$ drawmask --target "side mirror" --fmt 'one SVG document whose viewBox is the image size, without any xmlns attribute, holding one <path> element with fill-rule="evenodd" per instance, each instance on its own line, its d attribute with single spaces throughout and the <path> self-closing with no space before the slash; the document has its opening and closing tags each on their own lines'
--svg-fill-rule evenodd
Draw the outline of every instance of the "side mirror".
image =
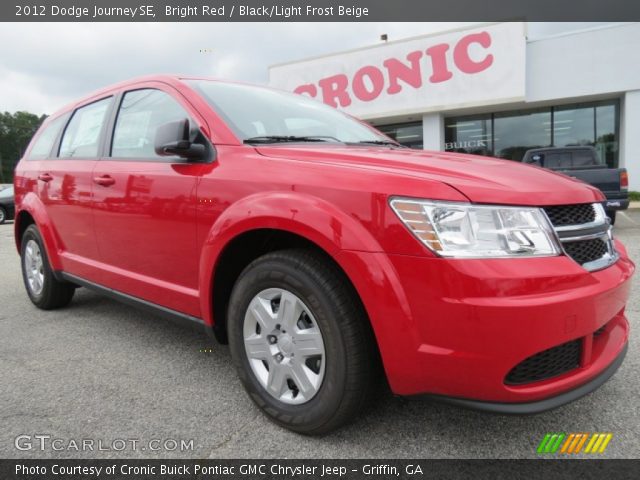
<svg viewBox="0 0 640 480">
<path fill-rule="evenodd" d="M 188 119 L 185 119 L 164 124 L 157 129 L 154 141 L 154 148 L 157 155 L 164 156 L 178 156 L 186 159 L 195 160 L 204 158 L 206 151 L 206 146 L 200 143 L 194 143 L 196 135 L 192 135 Z"/>
</svg>

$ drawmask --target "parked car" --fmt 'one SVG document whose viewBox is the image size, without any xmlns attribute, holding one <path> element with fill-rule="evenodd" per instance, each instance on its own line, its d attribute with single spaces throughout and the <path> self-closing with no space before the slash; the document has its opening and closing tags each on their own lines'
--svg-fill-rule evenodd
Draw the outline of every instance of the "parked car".
<svg viewBox="0 0 640 480">
<path fill-rule="evenodd" d="M 204 79 L 161 76 L 128 81 L 102 90 L 51 115 L 36 134 L 15 172 L 17 214 L 14 231 L 27 295 L 42 310 L 65 307 L 79 285 L 205 330 L 230 347 L 232 360 L 251 399 L 274 422 L 304 434 L 326 433 L 350 420 L 368 404 L 383 378 L 397 395 L 425 394 L 463 406 L 504 413 L 534 413 L 565 404 L 594 390 L 614 374 L 626 353 L 629 330 L 625 312 L 634 265 L 606 222 L 602 192 L 581 182 L 528 165 L 478 156 L 412 150 L 401 146 L 373 128 L 314 100 L 266 88 Z"/>
<path fill-rule="evenodd" d="M 13 220 L 15 212 L 14 197 L 14 190 L 13 186 L 10 186 L 1 190 L 0 191 L 0 224 L 4 224 L 8 220 Z"/>
<path fill-rule="evenodd" d="M 523 158 L 523 163 L 534 164 L 559 172 L 583 181 L 601 190 L 605 194 L 605 199 L 602 203 L 607 215 L 611 220 L 611 224 L 615 224 L 617 210 L 627 209 L 629 204 L 628 187 L 628 174 L 626 168 L 610 168 L 601 161 L 595 148 L 589 146 L 579 147 L 556 147 L 533 149 L 527 151 Z"/>
</svg>

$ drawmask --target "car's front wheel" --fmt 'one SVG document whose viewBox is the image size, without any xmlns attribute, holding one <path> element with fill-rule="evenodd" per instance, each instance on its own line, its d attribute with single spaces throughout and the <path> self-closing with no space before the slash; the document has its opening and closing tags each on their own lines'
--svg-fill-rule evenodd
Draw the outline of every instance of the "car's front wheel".
<svg viewBox="0 0 640 480">
<path fill-rule="evenodd" d="M 342 273 L 328 258 L 310 251 L 288 250 L 270 253 L 254 261 L 242 272 L 231 294 L 228 322 L 229 340 L 232 356 L 242 382 L 254 402 L 276 423 L 301 433 L 322 434 L 334 429 L 352 419 L 371 397 L 378 363 L 372 332 L 360 301 Z"/>
<path fill-rule="evenodd" d="M 0 206 L 0 224 L 4 224 L 8 217 L 7 212 L 4 207 Z"/>
<path fill-rule="evenodd" d="M 75 291 L 75 286 L 67 282 L 56 279 L 48 259 L 42 238 L 36 226 L 32 224 L 24 232 L 21 242 L 21 262 L 24 285 L 33 304 L 42 309 L 48 310 L 66 306 L 71 300 Z"/>
</svg>

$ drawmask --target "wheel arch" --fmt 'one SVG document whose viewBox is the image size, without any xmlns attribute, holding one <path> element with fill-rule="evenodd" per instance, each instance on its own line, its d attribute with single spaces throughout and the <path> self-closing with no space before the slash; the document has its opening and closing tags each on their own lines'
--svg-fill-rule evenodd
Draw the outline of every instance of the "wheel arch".
<svg viewBox="0 0 640 480">
<path fill-rule="evenodd" d="M 255 258 L 272 251 L 288 248 L 306 248 L 315 250 L 324 255 L 338 267 L 362 303 L 362 298 L 351 279 L 350 273 L 337 259 L 339 252 L 346 249 L 381 251 L 380 246 L 360 222 L 326 201 L 312 196 L 293 192 L 277 192 L 250 196 L 229 207 L 212 226 L 205 239 L 200 262 L 201 309 L 205 322 L 221 334 L 219 339 L 224 340 L 227 303 L 234 283 L 241 271 Z"/>
<path fill-rule="evenodd" d="M 47 255 L 53 271 L 58 271 L 62 269 L 61 262 L 58 252 L 59 250 L 52 224 L 41 201 L 35 194 L 31 193 L 26 195 L 20 203 L 20 207 L 16 210 L 14 225 L 14 236 L 17 250 L 20 254 L 22 237 L 29 225 L 34 224 L 36 225 L 43 240 Z"/>
</svg>

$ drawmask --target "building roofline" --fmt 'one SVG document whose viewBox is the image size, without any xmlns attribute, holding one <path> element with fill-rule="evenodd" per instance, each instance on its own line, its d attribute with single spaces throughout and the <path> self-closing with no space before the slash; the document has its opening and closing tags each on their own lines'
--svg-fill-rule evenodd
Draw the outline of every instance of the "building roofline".
<svg viewBox="0 0 640 480">
<path fill-rule="evenodd" d="M 273 64 L 268 66 L 269 69 L 300 63 L 353 53 L 363 51 L 379 48 L 384 46 L 397 44 L 415 40 L 424 39 L 437 36 L 481 28 L 508 22 L 481 22 L 474 25 L 461 27 L 420 35 L 412 36 L 377 44 L 364 46 L 360 47 L 307 57 L 301 59 Z"/>
<path fill-rule="evenodd" d="M 581 29 L 562 32 L 534 38 L 535 39 L 527 39 L 527 43 L 535 43 L 535 42 L 575 35 L 578 35 L 606 29 L 617 28 L 633 25 L 637 22 L 612 22 L 604 25 L 600 25 Z"/>
</svg>

